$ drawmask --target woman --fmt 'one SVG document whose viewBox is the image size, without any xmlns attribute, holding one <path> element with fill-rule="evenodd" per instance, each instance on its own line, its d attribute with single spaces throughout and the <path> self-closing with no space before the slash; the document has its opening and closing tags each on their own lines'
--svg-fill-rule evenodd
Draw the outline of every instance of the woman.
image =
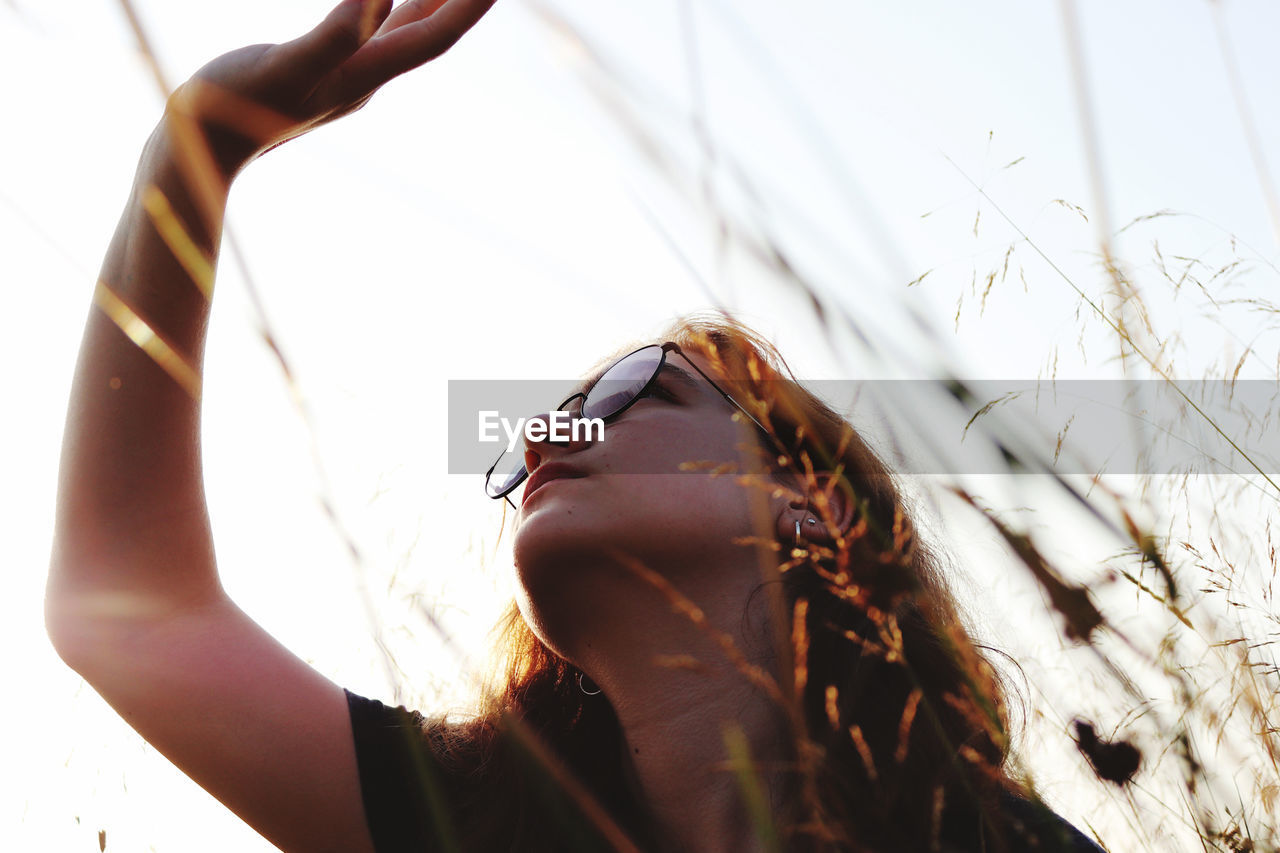
<svg viewBox="0 0 1280 853">
<path fill-rule="evenodd" d="M 344 0 L 317 28 L 291 43 L 247 47 L 211 61 L 177 92 L 143 155 L 133 193 L 104 262 L 78 364 L 65 442 L 46 622 L 57 649 L 149 742 L 272 842 L 286 850 L 753 850 L 758 849 L 943 850 L 1096 849 L 1055 816 L 1031 804 L 1005 770 L 1004 701 L 996 678 L 959 625 L 954 606 L 884 467 L 843 420 L 787 378 L 773 350 L 729 321 L 679 323 L 665 338 L 599 370 L 564 407 L 607 423 L 607 441 L 528 442 L 489 475 L 490 495 L 521 501 L 514 546 L 521 601 L 507 619 L 509 671 L 483 713 L 466 725 L 432 722 L 343 691 L 285 650 L 233 604 L 219 585 L 201 480 L 198 437 L 200 357 L 229 182 L 247 163 L 276 145 L 359 108 L 383 83 L 443 53 L 486 12 L 490 0 Z"/>
</svg>

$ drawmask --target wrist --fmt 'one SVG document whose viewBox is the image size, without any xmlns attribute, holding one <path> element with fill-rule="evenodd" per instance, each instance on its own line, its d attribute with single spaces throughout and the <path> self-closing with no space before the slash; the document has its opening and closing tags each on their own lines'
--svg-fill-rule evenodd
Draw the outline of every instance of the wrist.
<svg viewBox="0 0 1280 853">
<path fill-rule="evenodd" d="M 205 247 L 215 244 L 220 234 L 231 182 L 239 169 L 230 169 L 213 158 L 207 146 L 198 134 L 188 134 L 176 129 L 167 114 L 153 131 L 144 146 L 133 185 L 133 200 L 141 201 L 149 189 L 158 190 L 187 229 L 195 242 Z"/>
<path fill-rule="evenodd" d="M 199 167 L 220 177 L 223 183 L 228 184 L 251 162 L 270 146 L 267 140 L 257 137 L 251 128 L 262 129 L 267 122 L 263 115 L 263 108 L 253 100 L 193 77 L 177 89 L 168 100 L 160 128 L 171 151 Z"/>
</svg>

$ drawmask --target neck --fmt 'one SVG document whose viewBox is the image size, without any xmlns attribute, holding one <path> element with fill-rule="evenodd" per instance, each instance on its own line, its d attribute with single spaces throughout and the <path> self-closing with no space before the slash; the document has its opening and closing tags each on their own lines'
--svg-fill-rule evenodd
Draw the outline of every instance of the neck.
<svg viewBox="0 0 1280 853">
<path fill-rule="evenodd" d="M 736 673 L 724 677 L 683 672 L 662 683 L 648 685 L 644 692 L 609 693 L 622 725 L 631 771 L 668 849 L 680 851 L 750 851 L 762 849 L 762 822 L 773 822 L 782 792 L 782 766 L 788 755 L 787 724 L 781 712 L 760 691 Z M 768 809 L 764 814 L 753 813 L 744 791 L 758 789 Z"/>
<path fill-rule="evenodd" d="M 792 752 L 786 711 L 743 670 L 754 665 L 772 671 L 769 630 L 763 612 L 768 595 L 752 595 L 760 581 L 748 566 L 735 576 L 745 579 L 736 589 L 726 589 L 721 581 L 711 593 L 699 595 L 695 584 L 686 582 L 679 594 L 658 578 L 641 579 L 650 593 L 614 597 L 608 615 L 609 630 L 594 630 L 575 659 L 605 692 L 594 701 L 609 701 L 621 722 L 630 770 L 667 849 L 678 851 L 749 851 L 761 849 L 760 822 L 774 819 L 783 796 L 784 768 Z M 767 814 L 753 813 L 744 794 L 744 784 L 763 795 Z M 724 640 L 729 639 L 741 657 L 725 652 Z M 760 606 L 744 618 L 749 600 Z M 712 572 L 710 576 L 722 579 L 735 573 Z"/>
</svg>

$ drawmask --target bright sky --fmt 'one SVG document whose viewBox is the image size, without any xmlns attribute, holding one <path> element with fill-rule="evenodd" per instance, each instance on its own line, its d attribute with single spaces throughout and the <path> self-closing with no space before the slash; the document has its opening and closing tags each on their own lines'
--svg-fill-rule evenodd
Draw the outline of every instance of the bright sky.
<svg viewBox="0 0 1280 853">
<path fill-rule="evenodd" d="M 225 583 L 240 604 L 296 652 L 351 690 L 431 709 L 459 706 L 458 659 L 435 640 L 418 607 L 432 608 L 469 655 L 483 656 L 483 634 L 510 590 L 497 534 L 502 512 L 481 495 L 479 478 L 449 476 L 443 421 L 448 379 L 573 378 L 604 354 L 688 310 L 726 303 L 776 341 L 802 377 L 937 376 L 940 364 L 965 377 L 1117 376 L 1116 343 L 1027 243 L 1017 242 L 1008 274 L 981 293 L 1017 237 L 993 201 L 1089 294 L 1106 292 L 1096 259 L 1098 230 L 1166 209 L 1192 214 L 1136 224 L 1115 245 L 1151 303 L 1157 342 L 1175 342 L 1180 376 L 1228 375 L 1251 343 L 1241 376 L 1275 380 L 1276 356 L 1266 317 L 1161 286 L 1154 258 L 1206 258 L 1206 277 L 1237 254 L 1247 262 L 1217 283 L 1217 300 L 1275 292 L 1278 230 L 1243 126 L 1252 121 L 1259 151 L 1280 171 L 1278 5 L 1268 0 L 1116 0 L 1080 4 L 1080 42 L 1093 101 L 1106 208 L 1092 187 L 1059 2 L 767 3 L 751 0 L 651 3 L 503 0 L 474 33 L 434 66 L 391 84 L 363 113 L 276 152 L 251 168 L 234 191 L 230 222 L 271 324 L 295 368 L 311 424 L 304 424 L 261 337 L 238 264 L 225 254 L 208 357 L 205 438 L 210 504 Z M 114 0 L 10 1 L 0 7 L 0 54 L 9 129 L 0 138 L 0 271 L 10 323 L 0 343 L 8 389 L 0 472 L 10 579 L 0 610 L 9 649 L 6 772 L 0 784 L 0 845 L 13 850 L 89 850 L 104 829 L 108 849 L 182 851 L 271 849 L 147 747 L 52 653 L 40 620 L 61 427 L 76 348 L 98 264 L 127 194 L 137 155 L 163 103 Z M 179 81 L 212 56 L 246 43 L 289 39 L 325 14 L 325 0 L 232 0 L 205 6 L 142 0 L 135 4 L 171 81 Z M 1052 623 L 1035 593 L 1008 579 L 1009 563 L 987 529 L 958 527 L 945 504 L 939 533 L 973 577 L 966 595 L 996 645 L 1046 654 L 1025 663 L 1030 674 L 1063 670 L 1051 639 L 1017 639 Z M 733 250 L 721 252 L 708 196 L 756 235 L 766 227 L 826 302 L 846 310 L 872 345 L 828 350 L 803 299 Z M 1045 694 L 1049 735 L 1031 763 L 1066 816 L 1126 835 L 1122 815 L 1077 790 L 1078 763 L 1062 733 L 1069 679 Z M 1034 523 L 1083 573 L 1117 548 L 1055 528 L 1048 497 Z M 1036 497 L 995 478 L 980 485 L 993 506 L 1032 506 Z M 364 559 L 357 567 L 319 507 L 325 489 Z M 404 672 L 388 679 L 372 625 Z M 1241 84 L 1237 104 L 1216 21 Z"/>
</svg>

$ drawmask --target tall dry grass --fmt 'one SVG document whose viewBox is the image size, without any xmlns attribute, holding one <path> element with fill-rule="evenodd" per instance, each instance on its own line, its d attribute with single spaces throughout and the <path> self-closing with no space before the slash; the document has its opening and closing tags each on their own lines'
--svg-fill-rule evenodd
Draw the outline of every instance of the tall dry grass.
<svg viewBox="0 0 1280 853">
<path fill-rule="evenodd" d="M 1276 460 L 1249 450 L 1276 427 L 1276 405 L 1232 404 L 1238 381 L 1277 382 L 1279 301 L 1268 296 L 1280 276 L 1266 256 L 1224 232 L 1207 248 L 1177 226 L 1195 214 L 1158 210 L 1119 226 L 1108 221 L 1108 190 L 1098 152 L 1100 139 L 1072 3 L 1063 0 L 1065 31 L 1093 191 L 1091 200 L 1044 199 L 1077 223 L 1052 226 L 1071 230 L 1097 261 L 1087 278 L 1067 270 L 1034 227 L 1004 212 L 999 195 L 980 180 L 970 180 L 973 237 L 997 227 L 1009 235 L 1005 249 L 966 275 L 932 269 L 901 285 L 955 292 L 957 328 L 1018 289 L 1065 288 L 1074 298 L 1076 338 L 1094 360 L 1120 366 L 1114 382 L 1133 385 L 1135 414 L 1150 382 L 1177 401 L 1140 420 L 1138 438 L 1158 445 L 1203 427 L 1214 437 L 1178 467 L 1162 469 L 1158 460 L 1114 475 L 1102 461 L 1094 471 L 1061 474 L 1064 460 L 1089 460 L 1092 448 L 1077 445 L 1070 416 L 1043 442 L 1028 440 L 1002 403 L 928 358 L 915 365 L 933 382 L 931 405 L 958 407 L 966 440 L 999 449 L 998 486 L 940 464 L 934 477 L 917 484 L 923 496 L 953 515 L 966 513 L 1004 548 L 1005 561 L 1042 610 L 1023 616 L 1027 645 L 1044 659 L 1021 657 L 1029 709 L 1018 760 L 1033 786 L 1038 778 L 1038 750 L 1074 749 L 1075 766 L 1052 771 L 1060 784 L 1069 779 L 1079 820 L 1111 850 L 1280 850 L 1280 735 L 1277 694 L 1274 518 L 1278 496 Z M 600 114 L 611 120 L 640 156 L 718 235 L 718 250 L 750 268 L 749 281 L 764 281 L 805 307 L 839 361 L 881 345 L 845 296 L 814 281 L 764 209 L 748 213 L 729 198 L 760 199 L 755 176 L 720 145 L 697 111 L 705 106 L 696 94 L 688 131 L 697 155 L 689 159 L 639 105 L 647 97 L 568 14 L 539 0 L 528 7 L 566 50 Z M 793 115 L 839 186 L 852 171 L 796 102 Z M 1218 328 L 1240 343 L 1230 361 L 1205 361 L 1187 336 Z M 1239 112 L 1272 213 L 1276 217 L 1275 188 L 1246 103 L 1239 98 Z M 702 281 L 709 302 L 733 311 L 734 282 Z M 763 802 L 742 745 L 731 735 L 749 801 Z M 698 35 L 683 3 L 693 91 L 697 93 Z M 142 23 L 127 0 L 119 1 L 165 87 Z M 286 377 L 293 378 L 264 311 L 258 319 Z M 1050 389 L 1059 378 L 1054 353 L 1045 353 L 1040 378 Z M 684 250 L 655 212 L 651 219 L 677 254 Z M 1117 248 L 1122 234 L 1125 246 L 1149 245 L 1147 253 L 1124 257 Z M 377 631 L 388 630 L 370 596 L 365 602 Z M 447 634 L 426 606 L 419 613 L 432 629 Z M 389 678 L 409 677 L 389 658 Z M 872 353 L 900 364 L 902 352 Z M 1000 170 L 1016 177 L 1019 157 Z M 1235 451 L 1225 472 L 1222 447 Z M 1072 555 L 1071 542 L 1088 544 Z"/>
</svg>

